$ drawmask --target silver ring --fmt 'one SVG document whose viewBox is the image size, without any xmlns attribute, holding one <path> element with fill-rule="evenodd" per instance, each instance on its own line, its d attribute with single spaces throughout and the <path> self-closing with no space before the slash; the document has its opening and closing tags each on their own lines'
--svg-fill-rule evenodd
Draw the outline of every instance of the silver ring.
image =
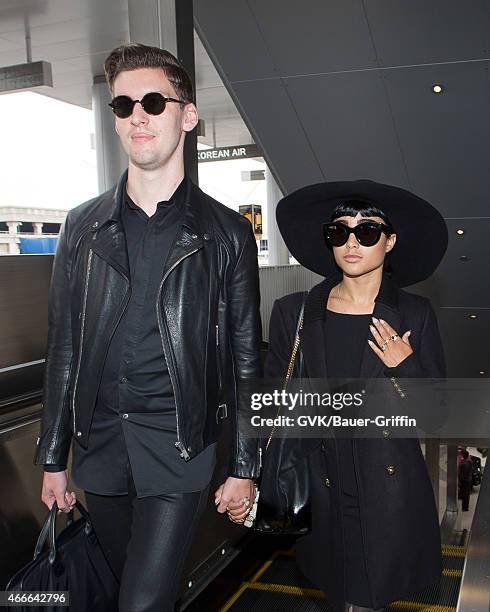
<svg viewBox="0 0 490 612">
<path fill-rule="evenodd" d="M 391 337 L 389 338 L 395 342 L 398 337 L 399 339 L 399 335 L 398 334 L 394 334 L 390 336 Z"/>
<path fill-rule="evenodd" d="M 389 343 L 385 342 L 380 346 L 382 347 L 380 347 L 383 352 L 385 352 L 387 347 L 387 344 Z"/>
</svg>

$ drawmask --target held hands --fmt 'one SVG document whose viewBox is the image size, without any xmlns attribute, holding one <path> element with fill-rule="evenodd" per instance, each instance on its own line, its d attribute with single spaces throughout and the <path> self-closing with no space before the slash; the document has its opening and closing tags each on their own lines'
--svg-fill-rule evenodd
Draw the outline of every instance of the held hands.
<svg viewBox="0 0 490 612">
<path fill-rule="evenodd" d="M 404 333 L 402 337 L 387 323 L 383 320 L 372 317 L 374 325 L 370 325 L 370 329 L 376 341 L 377 345 L 369 339 L 368 341 L 369 345 L 387 367 L 396 367 L 410 355 L 413 351 L 408 339 L 412 331 L 410 330 Z"/>
<path fill-rule="evenodd" d="M 58 508 L 58 513 L 61 512 L 68 513 L 74 506 L 76 502 L 76 496 L 75 492 L 67 492 L 67 475 L 66 470 L 60 472 L 44 472 L 41 497 L 42 501 L 50 510 L 55 500 L 57 502 Z"/>
<path fill-rule="evenodd" d="M 254 503 L 255 495 L 255 486 L 253 480 L 230 477 L 228 477 L 224 483 L 215 491 L 215 503 L 219 513 L 227 512 L 229 520 L 237 524 L 243 524 Z"/>
</svg>

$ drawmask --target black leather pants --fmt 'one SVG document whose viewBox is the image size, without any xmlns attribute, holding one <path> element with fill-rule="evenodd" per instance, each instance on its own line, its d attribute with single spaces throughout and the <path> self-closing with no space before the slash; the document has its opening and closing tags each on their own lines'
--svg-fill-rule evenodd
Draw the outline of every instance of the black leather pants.
<svg viewBox="0 0 490 612">
<path fill-rule="evenodd" d="M 108 496 L 86 492 L 86 501 L 96 534 L 109 564 L 120 581 L 118 612 L 172 612 L 177 598 L 181 575 L 186 558 L 207 501 L 209 487 L 199 492 L 168 494 L 137 499 L 132 478 L 128 495 Z"/>
</svg>

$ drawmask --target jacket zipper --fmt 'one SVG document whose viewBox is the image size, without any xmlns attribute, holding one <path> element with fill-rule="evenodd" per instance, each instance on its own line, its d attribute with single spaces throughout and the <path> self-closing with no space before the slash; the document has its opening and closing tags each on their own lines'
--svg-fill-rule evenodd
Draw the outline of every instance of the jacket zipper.
<svg viewBox="0 0 490 612">
<path fill-rule="evenodd" d="M 164 275 L 159 286 L 156 303 L 156 310 L 159 329 L 164 354 L 167 362 L 167 367 L 169 364 L 169 356 L 166 350 L 163 335 L 163 320 L 161 315 L 161 311 L 159 307 L 162 288 L 164 283 L 170 272 L 186 258 L 191 255 L 200 250 L 201 246 L 187 253 L 175 262 L 169 270 Z M 189 460 L 190 456 L 185 444 L 181 439 L 180 435 L 179 420 L 179 414 L 178 397 L 176 391 L 176 385 L 171 374 L 171 366 L 169 369 L 169 374 L 176 402 L 176 415 L 177 437 L 177 442 L 175 442 L 175 446 L 180 452 L 185 461 Z"/>
<path fill-rule="evenodd" d="M 73 424 L 73 431 L 77 436 L 76 427 L 76 421 L 75 402 L 76 392 L 80 368 L 83 349 L 83 341 L 87 301 L 88 293 L 88 288 L 91 268 L 92 256 L 93 252 L 90 248 L 88 257 L 87 270 L 85 283 L 84 296 L 82 311 L 82 319 L 80 337 L 80 345 L 75 380 L 73 389 L 72 400 Z"/>
<path fill-rule="evenodd" d="M 222 376 L 220 359 L 219 340 L 219 326 L 217 323 L 215 327 L 216 329 L 216 347 L 217 369 L 218 379 L 219 391 L 221 397 L 222 387 Z"/>
</svg>

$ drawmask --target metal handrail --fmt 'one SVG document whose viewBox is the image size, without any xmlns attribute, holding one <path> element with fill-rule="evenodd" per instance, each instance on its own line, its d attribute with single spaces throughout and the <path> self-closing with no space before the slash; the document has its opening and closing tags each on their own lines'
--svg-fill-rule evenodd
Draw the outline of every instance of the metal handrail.
<svg viewBox="0 0 490 612">
<path fill-rule="evenodd" d="M 485 469 L 480 487 L 467 548 L 456 612 L 489 612 L 490 608 L 490 479 L 489 470 Z"/>
</svg>

